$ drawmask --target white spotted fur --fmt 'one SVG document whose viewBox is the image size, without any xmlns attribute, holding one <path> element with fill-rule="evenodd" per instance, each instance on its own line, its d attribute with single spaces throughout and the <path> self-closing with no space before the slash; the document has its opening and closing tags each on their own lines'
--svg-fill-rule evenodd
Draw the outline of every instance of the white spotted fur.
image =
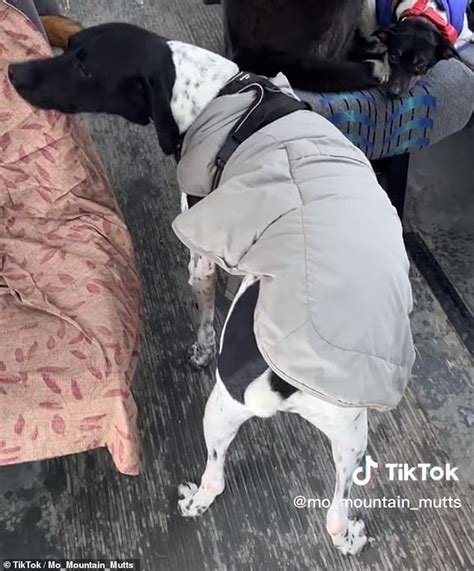
<svg viewBox="0 0 474 571">
<path fill-rule="evenodd" d="M 172 93 L 171 110 L 181 134 L 185 133 L 197 117 L 228 81 L 239 72 L 238 66 L 229 60 L 217 54 L 196 46 L 177 41 L 168 41 L 172 53 L 172 57 L 176 72 L 176 78 Z"/>
</svg>

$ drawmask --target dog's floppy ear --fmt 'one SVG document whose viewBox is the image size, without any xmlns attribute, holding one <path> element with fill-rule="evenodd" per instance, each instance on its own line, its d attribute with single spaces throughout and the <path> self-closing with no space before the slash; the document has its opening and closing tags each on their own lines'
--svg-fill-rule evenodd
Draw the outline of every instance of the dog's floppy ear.
<svg viewBox="0 0 474 571">
<path fill-rule="evenodd" d="M 58 15 L 45 15 L 40 17 L 49 42 L 52 47 L 57 47 L 66 50 L 70 39 L 72 36 L 81 31 L 81 26 L 79 23 L 64 16 Z"/>
<path fill-rule="evenodd" d="M 455 48 L 449 40 L 441 35 L 439 43 L 437 47 L 437 55 L 439 60 L 445 60 L 449 59 L 454 58 L 461 60 L 461 58 L 459 54 Z"/>
<path fill-rule="evenodd" d="M 166 81 L 168 79 L 158 74 L 154 74 L 145 80 L 151 118 L 154 122 L 159 142 L 164 154 L 169 155 L 175 153 L 178 146 L 180 138 L 179 130 L 171 110 L 172 87 L 174 82 Z"/>
<path fill-rule="evenodd" d="M 376 31 L 373 35 L 381 41 L 386 44 L 390 36 L 394 34 L 396 30 L 396 24 L 392 24 L 382 30 L 380 30 Z"/>
</svg>

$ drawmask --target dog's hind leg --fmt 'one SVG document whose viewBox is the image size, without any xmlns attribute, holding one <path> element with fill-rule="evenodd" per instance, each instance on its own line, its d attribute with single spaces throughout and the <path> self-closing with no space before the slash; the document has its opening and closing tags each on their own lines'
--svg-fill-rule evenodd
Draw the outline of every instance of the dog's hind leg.
<svg viewBox="0 0 474 571">
<path fill-rule="evenodd" d="M 348 501 L 352 484 L 352 477 L 365 452 L 367 444 L 367 410 L 360 408 L 339 407 L 298 391 L 285 402 L 285 410 L 297 413 L 317 427 L 327 435 L 331 442 L 333 455 L 336 471 L 336 483 L 335 490 L 331 505 L 327 514 L 326 527 L 335 547 L 345 554 L 358 554 L 366 544 L 368 540 L 365 530 L 365 526 L 362 520 L 349 518 Z"/>
<path fill-rule="evenodd" d="M 199 488 L 193 483 L 189 482 L 181 484 L 178 489 L 179 497 L 178 506 L 181 514 L 185 517 L 194 517 L 203 514 L 210 506 L 216 497 L 224 491 L 225 484 L 224 477 L 224 467 L 226 452 L 242 424 L 254 415 L 243 405 L 231 397 L 220 380 L 218 379 L 206 405 L 203 423 L 208 456 L 205 470 Z"/>
<path fill-rule="evenodd" d="M 367 444 L 367 413 L 364 409 L 358 411 L 353 417 L 348 419 L 345 423 L 341 422 L 341 427 L 331 435 L 332 451 L 336 469 L 336 485 L 332 503 L 328 511 L 326 525 L 335 547 L 345 554 L 358 554 L 366 544 L 368 540 L 365 530 L 365 523 L 360 519 L 348 519 L 348 502 L 351 490 L 353 473 L 359 464 L 365 452 Z"/>
</svg>

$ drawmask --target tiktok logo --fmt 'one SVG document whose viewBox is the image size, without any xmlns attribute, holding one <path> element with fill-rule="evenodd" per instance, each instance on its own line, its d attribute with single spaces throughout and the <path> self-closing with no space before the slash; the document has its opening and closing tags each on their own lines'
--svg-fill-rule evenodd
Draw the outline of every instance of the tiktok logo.
<svg viewBox="0 0 474 571">
<path fill-rule="evenodd" d="M 365 458 L 365 465 L 361 466 L 354 470 L 352 477 L 354 483 L 359 486 L 365 486 L 371 481 L 372 477 L 372 468 L 374 469 L 378 468 L 378 463 L 372 460 L 371 456 L 367 455 Z"/>
</svg>

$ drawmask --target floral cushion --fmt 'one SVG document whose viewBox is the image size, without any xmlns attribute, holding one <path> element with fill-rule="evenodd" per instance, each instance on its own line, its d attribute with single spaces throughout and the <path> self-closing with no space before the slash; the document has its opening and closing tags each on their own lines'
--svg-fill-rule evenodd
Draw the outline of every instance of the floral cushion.
<svg viewBox="0 0 474 571">
<path fill-rule="evenodd" d="M 108 448 L 118 469 L 124 474 L 138 474 L 139 450 L 136 407 L 130 388 L 136 362 L 141 320 L 140 280 L 136 270 L 130 237 L 118 209 L 109 183 L 86 131 L 78 120 L 57 113 L 33 109 L 17 95 L 6 77 L 9 62 L 50 55 L 50 50 L 41 34 L 21 12 L 1 1 L 0 6 L 0 465 L 54 457 L 104 446 Z"/>
</svg>

